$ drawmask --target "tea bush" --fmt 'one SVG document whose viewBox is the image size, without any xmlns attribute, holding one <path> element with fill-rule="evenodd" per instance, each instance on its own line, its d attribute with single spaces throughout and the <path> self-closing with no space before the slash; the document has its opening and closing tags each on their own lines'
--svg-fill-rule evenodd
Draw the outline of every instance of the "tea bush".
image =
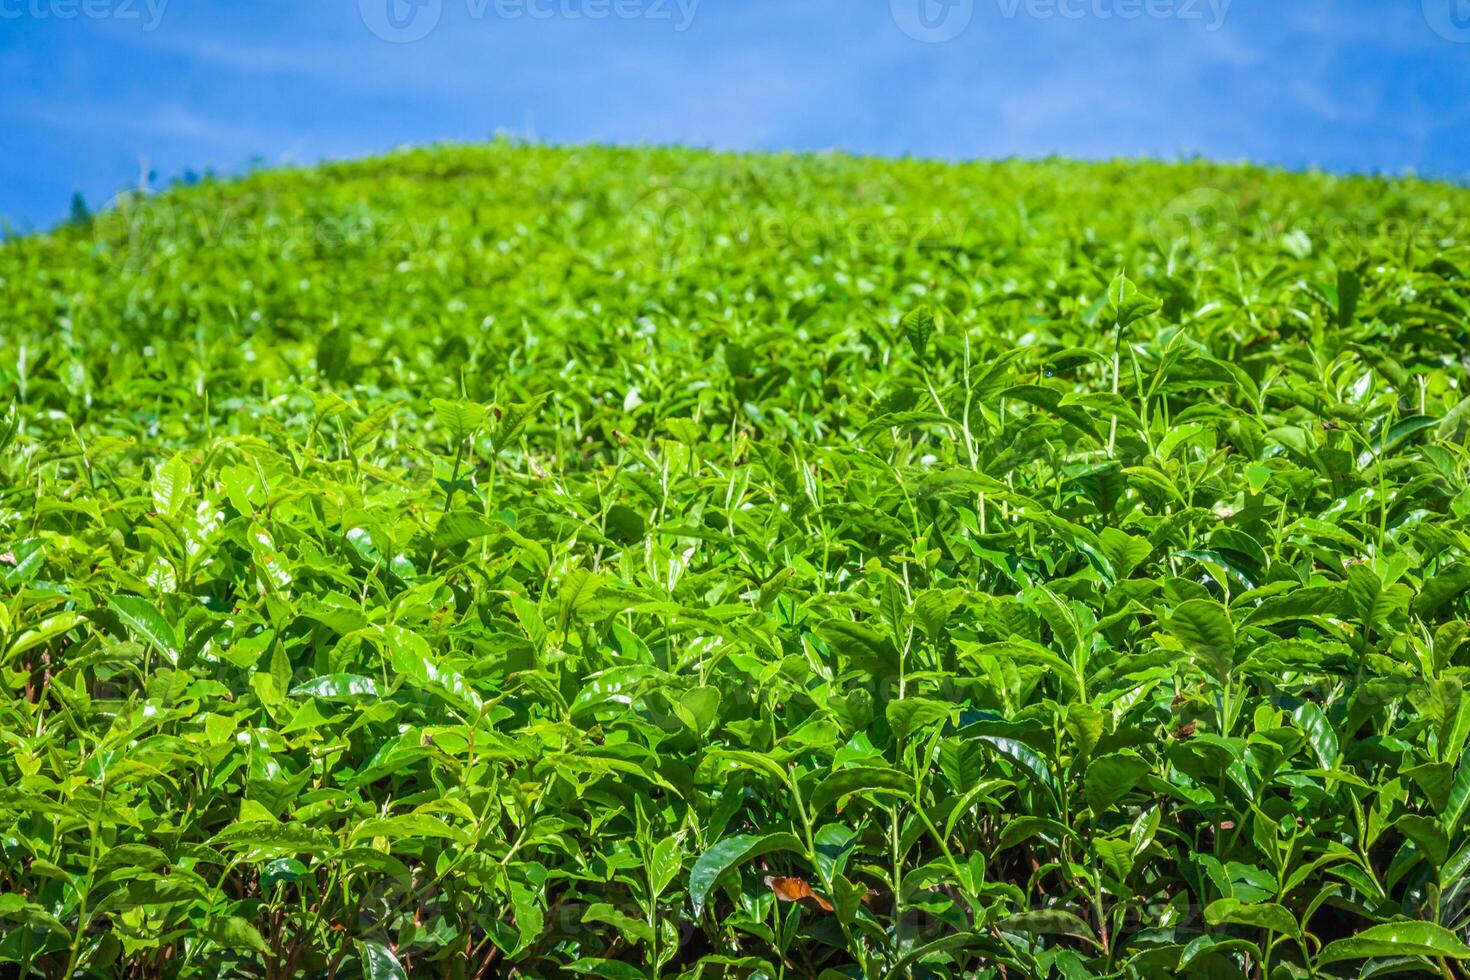
<svg viewBox="0 0 1470 980">
<path fill-rule="evenodd" d="M 0 246 L 0 494 L 0 959 L 19 977 L 1059 977 L 1464 975 L 1470 914 L 1470 696 L 1470 400 L 1470 193 L 1450 186 L 1191 163 L 938 162 L 497 145 L 398 152 L 380 159 L 127 195 L 90 217 Z"/>
</svg>

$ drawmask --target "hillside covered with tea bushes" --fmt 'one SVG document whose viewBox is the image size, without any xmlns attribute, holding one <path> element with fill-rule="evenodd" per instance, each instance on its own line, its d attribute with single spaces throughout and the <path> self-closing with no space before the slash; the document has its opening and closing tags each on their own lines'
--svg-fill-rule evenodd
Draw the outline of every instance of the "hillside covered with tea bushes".
<svg viewBox="0 0 1470 980">
<path fill-rule="evenodd" d="M 426 150 L 127 195 L 56 230 L 0 244 L 0 972 L 19 977 L 793 977 L 1461 977 L 1470 969 L 1470 695 L 1470 191 L 1445 185 L 1187 163 L 931 162 L 499 144 Z"/>
</svg>

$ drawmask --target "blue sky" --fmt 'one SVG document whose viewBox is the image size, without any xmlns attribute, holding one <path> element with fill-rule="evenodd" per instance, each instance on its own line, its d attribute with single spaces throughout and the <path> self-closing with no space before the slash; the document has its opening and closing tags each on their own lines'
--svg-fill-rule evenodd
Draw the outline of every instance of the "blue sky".
<svg viewBox="0 0 1470 980">
<path fill-rule="evenodd" d="M 841 149 L 865 153 L 961 158 L 1060 153 L 1085 157 L 1194 155 L 1338 170 L 1416 172 L 1461 179 L 1470 174 L 1470 0 L 0 0 L 0 220 L 20 228 L 43 227 L 63 216 L 75 189 L 95 205 L 138 181 L 141 159 L 164 180 L 191 171 L 237 172 L 257 161 L 269 165 L 370 154 L 408 143 L 481 140 L 502 130 L 548 142 L 674 143 L 735 149 Z"/>
</svg>

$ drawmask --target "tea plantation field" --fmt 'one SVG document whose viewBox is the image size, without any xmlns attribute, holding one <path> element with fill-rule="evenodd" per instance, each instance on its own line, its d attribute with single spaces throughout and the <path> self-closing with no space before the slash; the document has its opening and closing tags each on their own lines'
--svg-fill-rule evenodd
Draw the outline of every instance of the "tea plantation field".
<svg viewBox="0 0 1470 980">
<path fill-rule="evenodd" d="M 23 977 L 704 977 L 1322 977 L 1470 975 L 1470 225 L 1470 190 L 1411 180 L 1345 178 L 1198 163 L 928 162 L 499 144 L 180 185 L 0 246 L 0 975 Z"/>
</svg>

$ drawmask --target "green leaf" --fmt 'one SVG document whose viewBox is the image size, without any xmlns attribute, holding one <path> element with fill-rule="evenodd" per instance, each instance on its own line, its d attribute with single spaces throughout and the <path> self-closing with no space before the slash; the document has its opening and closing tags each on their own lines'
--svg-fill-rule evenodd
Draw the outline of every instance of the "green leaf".
<svg viewBox="0 0 1470 980">
<path fill-rule="evenodd" d="M 813 838 L 816 849 L 816 864 L 825 879 L 834 879 L 844 873 L 847 863 L 858 843 L 856 831 L 843 824 L 830 823 L 821 827 Z"/>
<path fill-rule="evenodd" d="M 1377 574 L 1365 564 L 1356 564 L 1348 569 L 1346 589 L 1366 633 L 1371 633 L 1409 605 L 1412 595 L 1408 587 L 1401 583 L 1385 585 Z"/>
<path fill-rule="evenodd" d="M 1413 780 L 1430 801 L 1436 812 L 1443 812 L 1449 804 L 1452 789 L 1454 785 L 1454 767 L 1449 763 L 1429 763 L 1403 770 L 1403 775 Z"/>
<path fill-rule="evenodd" d="M 347 378 L 351 369 L 352 335 L 347 327 L 337 326 L 323 334 L 317 342 L 315 361 L 318 373 L 324 378 L 333 381 L 341 381 Z"/>
<path fill-rule="evenodd" d="M 1054 794 L 1056 790 L 1056 780 L 1045 760 L 1033 748 L 1018 740 L 997 736 L 981 735 L 976 737 L 976 741 L 1019 765 L 1023 774 Z"/>
<path fill-rule="evenodd" d="M 855 794 L 896 794 L 910 798 L 914 791 L 913 777 L 897 770 L 872 767 L 856 767 L 836 771 L 825 777 L 813 792 L 809 804 L 810 815 L 814 819 L 829 807 Z"/>
<path fill-rule="evenodd" d="M 1447 826 L 1457 826 L 1470 808 L 1470 757 L 1462 757 L 1454 780 L 1446 806 L 1445 820 Z"/>
<path fill-rule="evenodd" d="M 1372 464 L 1374 460 L 1390 454 L 1418 433 L 1439 426 L 1441 418 L 1425 416 L 1413 416 L 1395 423 L 1374 440 L 1369 449 L 1363 451 L 1358 458 L 1358 467 L 1366 467 Z"/>
<path fill-rule="evenodd" d="M 106 602 L 127 628 L 150 644 L 167 658 L 170 663 L 177 663 L 180 655 L 174 630 L 151 602 L 136 596 L 116 595 L 107 597 Z"/>
<path fill-rule="evenodd" d="M 469 842 L 469 835 L 463 828 L 451 825 L 442 819 L 426 813 L 407 813 L 392 816 L 367 818 L 355 824 L 352 829 L 350 839 L 358 844 L 380 837 L 388 838 L 397 844 L 413 841 L 434 840 L 447 840 L 465 844 Z"/>
<path fill-rule="evenodd" d="M 383 636 L 390 650 L 393 669 L 415 686 L 445 700 L 467 713 L 476 714 L 483 708 L 483 699 L 460 673 L 445 667 L 433 657 L 426 642 L 411 631 L 394 624 L 383 628 Z"/>
<path fill-rule="evenodd" d="M 487 520 L 477 515 L 457 511 L 444 514 L 440 519 L 434 533 L 434 547 L 440 550 L 446 550 L 469 541 L 495 535 L 505 530 L 501 525 Z"/>
<path fill-rule="evenodd" d="M 1233 670 L 1236 644 L 1235 632 L 1226 610 L 1221 604 L 1212 600 L 1193 599 L 1184 602 L 1174 609 L 1168 620 L 1168 629 L 1180 642 L 1186 651 L 1199 660 L 1216 679 L 1223 682 Z"/>
<path fill-rule="evenodd" d="M 15 545 L 7 554 L 14 564 L 0 563 L 0 583 L 13 589 L 26 584 L 34 579 L 44 565 L 46 556 L 44 542 L 40 539 L 33 538 Z"/>
<path fill-rule="evenodd" d="M 1140 293 L 1137 288 L 1126 276 L 1120 274 L 1113 279 L 1108 289 L 1108 299 L 1110 319 L 1118 329 L 1122 329 L 1139 320 L 1158 312 L 1162 307 L 1161 303 Z"/>
<path fill-rule="evenodd" d="M 817 632 L 833 651 L 838 654 L 844 664 L 877 677 L 897 677 L 900 671 L 898 652 L 889 638 L 864 624 L 843 620 L 831 620 L 819 625 Z"/>
<path fill-rule="evenodd" d="M 651 889 L 655 895 L 662 894 L 678 875 L 682 867 L 683 853 L 678 839 L 672 836 L 663 839 L 655 846 L 650 856 L 648 867 Z"/>
<path fill-rule="evenodd" d="M 566 969 L 571 972 L 606 978 L 606 980 L 647 980 L 647 974 L 631 963 L 604 958 L 581 958 L 567 965 Z"/>
<path fill-rule="evenodd" d="M 1449 603 L 1458 598 L 1470 589 L 1470 562 L 1457 562 L 1432 577 L 1426 579 L 1418 595 L 1413 601 L 1413 612 L 1422 618 L 1433 618 Z"/>
<path fill-rule="evenodd" d="M 1340 751 L 1337 735 L 1331 724 L 1318 706 L 1311 702 L 1306 702 L 1296 708 L 1292 717 L 1295 722 L 1306 734 L 1321 767 L 1325 770 L 1336 769 Z"/>
<path fill-rule="evenodd" d="M 1074 703 L 1067 707 L 1064 723 L 1066 730 L 1076 744 L 1077 755 L 1085 760 L 1097 745 L 1104 731 L 1104 716 L 1102 711 L 1095 706 L 1081 703 Z"/>
<path fill-rule="evenodd" d="M 1145 538 L 1135 537 L 1113 527 L 1106 527 L 1099 534 L 1103 552 L 1109 563 L 1113 568 L 1118 579 L 1127 579 L 1154 551 L 1154 545 Z"/>
<path fill-rule="evenodd" d="M 770 757 L 764 754 L 737 750 L 719 749 L 711 753 L 710 760 L 714 762 L 726 762 L 736 766 L 762 773 L 773 778 L 779 783 L 784 783 L 787 777 L 781 766 Z"/>
<path fill-rule="evenodd" d="M 326 850 L 330 842 L 324 833 L 299 824 L 284 824 L 265 821 L 249 821 L 233 824 L 214 836 L 211 843 L 222 848 L 296 853 L 318 853 Z"/>
<path fill-rule="evenodd" d="M 191 469 L 181 455 L 176 455 L 157 467 L 151 489 L 155 507 L 162 517 L 175 517 L 191 494 Z"/>
<path fill-rule="evenodd" d="M 49 617 L 36 626 L 16 635 L 11 639 L 6 652 L 8 656 L 14 656 L 31 649 L 45 645 L 57 637 L 70 631 L 86 620 L 80 614 L 73 612 L 62 612 Z"/>
<path fill-rule="evenodd" d="M 1085 797 L 1094 814 L 1100 815 L 1129 792 L 1151 769 L 1149 763 L 1131 750 L 1101 756 L 1091 761 L 1086 770 L 1084 781 Z"/>
<path fill-rule="evenodd" d="M 894 735 L 901 739 L 907 739 L 929 726 L 948 721 L 954 710 L 947 704 L 922 698 L 910 698 L 901 701 L 897 700 L 889 702 L 886 709 L 887 718 Z"/>
<path fill-rule="evenodd" d="M 581 567 L 574 567 L 566 572 L 557 591 L 556 608 L 556 620 L 563 632 L 567 631 L 579 613 L 593 608 L 598 592 L 602 585 L 602 577 Z"/>
<path fill-rule="evenodd" d="M 889 976 L 907 976 L 909 965 L 924 962 L 933 957 L 936 964 L 946 963 L 952 954 L 974 948 L 984 948 L 990 946 L 991 942 L 988 937 L 970 932 L 949 935 L 914 947 L 893 963 Z M 817 980 L 836 980 L 847 975 L 826 970 Z M 1030 931 L 1023 927 L 1019 927 L 1014 931 Z"/>
<path fill-rule="evenodd" d="M 1074 427 L 1079 431 L 1095 438 L 1101 438 L 1102 434 L 1096 414 L 1089 409 L 1068 400 L 1063 393 L 1054 388 L 1031 384 L 1024 384 L 1007 388 L 1002 395 L 1007 399 L 1025 402 L 1056 416 Z"/>
<path fill-rule="evenodd" d="M 456 444 L 472 435 L 484 421 L 487 410 L 481 405 L 462 400 L 433 399 L 430 403 L 436 420 L 452 444 Z"/>
<path fill-rule="evenodd" d="M 247 950 L 268 955 L 273 951 L 256 928 L 248 921 L 237 916 L 208 916 L 198 927 L 199 934 L 211 943 L 224 949 Z"/>
<path fill-rule="evenodd" d="M 1266 598 L 1248 613 L 1245 621 L 1252 625 L 1266 626 L 1292 620 L 1325 617 L 1346 618 L 1349 614 L 1349 599 L 1345 590 L 1339 587 L 1331 586 L 1298 589 L 1285 594 Z"/>
<path fill-rule="evenodd" d="M 1436 870 L 1443 866 L 1448 857 L 1450 842 L 1445 832 L 1436 821 L 1416 814 L 1411 814 L 1399 818 L 1395 825 L 1402 834 L 1414 843 L 1420 854 L 1424 856 Z"/>
<path fill-rule="evenodd" d="M 48 931 L 58 937 L 69 939 L 71 934 L 67 927 L 48 912 L 40 905 L 14 893 L 0 894 L 0 919 L 16 922 Z"/>
<path fill-rule="evenodd" d="M 647 531 L 647 525 L 643 515 L 628 506 L 617 504 L 608 509 L 605 521 L 609 536 L 616 542 L 625 546 L 635 544 L 643 540 Z"/>
<path fill-rule="evenodd" d="M 915 356 L 921 364 L 928 364 L 928 345 L 936 329 L 936 322 L 932 311 L 925 305 L 911 311 L 902 318 L 900 325 L 903 334 L 907 338 Z"/>
<path fill-rule="evenodd" d="M 1266 930 L 1299 939 L 1303 934 L 1295 918 L 1284 906 L 1276 903 L 1248 903 L 1232 897 L 1216 900 L 1205 909 L 1206 920 L 1210 925 L 1231 924 Z"/>
<path fill-rule="evenodd" d="M 518 942 L 511 952 L 516 954 L 529 947 L 541 937 L 545 924 L 545 916 L 538 900 L 538 892 L 516 881 L 512 881 L 510 885 L 512 904 L 515 914 Z"/>
<path fill-rule="evenodd" d="M 801 841 L 790 833 L 776 832 L 763 835 L 743 834 L 729 837 L 708 848 L 696 861 L 690 873 L 689 895 L 695 916 L 701 915 L 708 897 L 722 875 L 736 866 L 770 853 L 783 852 L 804 853 L 805 848 Z"/>
<path fill-rule="evenodd" d="M 676 715 L 696 734 L 701 736 L 707 733 L 718 720 L 722 695 L 718 688 L 711 686 L 699 686 L 683 693 L 674 704 Z"/>
<path fill-rule="evenodd" d="M 497 451 L 504 451 L 523 435 L 525 429 L 550 396 L 550 393 L 543 393 L 524 402 L 518 402 L 497 406 L 499 416 L 494 425 L 493 441 Z"/>
<path fill-rule="evenodd" d="M 375 699 L 380 696 L 378 685 L 374 679 L 357 675 L 344 673 L 320 676 L 290 689 L 291 697 L 314 697 L 329 700 L 348 700 Z"/>
<path fill-rule="evenodd" d="M 407 974 L 397 958 L 389 948 L 380 942 L 358 939 L 354 943 L 361 963 L 364 980 L 407 980 Z"/>
<path fill-rule="evenodd" d="M 634 918 L 606 903 L 598 903 L 588 906 L 582 917 L 582 923 L 601 923 L 613 926 L 621 933 L 624 938 L 635 943 L 652 944 L 654 940 L 653 928 L 646 921 Z"/>
<path fill-rule="evenodd" d="M 1367 958 L 1421 956 L 1459 960 L 1470 959 L 1470 948 L 1449 930 L 1429 922 L 1403 920 L 1371 927 L 1354 936 L 1332 942 L 1323 949 L 1316 959 L 1316 967 L 1321 967 L 1340 962 Z"/>
<path fill-rule="evenodd" d="M 997 928 L 1007 932 L 1019 932 L 1041 935 L 1062 935 L 1081 939 L 1096 947 L 1100 945 L 1091 927 L 1073 913 L 1057 910 L 1036 910 L 1003 917 L 995 923 Z"/>
</svg>

